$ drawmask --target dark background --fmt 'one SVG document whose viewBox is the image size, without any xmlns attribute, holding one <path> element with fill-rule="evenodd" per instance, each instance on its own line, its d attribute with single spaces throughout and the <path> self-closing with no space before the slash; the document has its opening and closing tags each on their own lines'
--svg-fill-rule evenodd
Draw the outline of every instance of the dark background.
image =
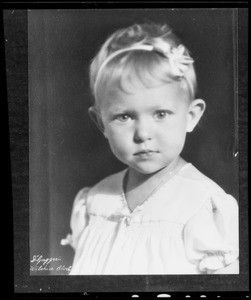
<svg viewBox="0 0 251 300">
<path fill-rule="evenodd" d="M 233 11 L 229 10 L 160 10 L 156 11 L 148 10 L 42 10 L 38 11 L 32 10 L 28 12 L 29 90 L 30 140 L 30 185 L 31 225 L 31 256 L 39 254 L 46 256 L 43 249 L 48 247 L 48 257 L 61 257 L 63 263 L 67 266 L 71 265 L 73 254 L 72 248 L 60 246 L 60 241 L 69 231 L 69 222 L 73 198 L 79 189 L 85 186 L 91 186 L 109 174 L 116 172 L 125 167 L 112 154 L 106 141 L 91 122 L 87 112 L 92 100 L 89 88 L 88 67 L 91 60 L 108 35 L 118 28 L 137 22 L 151 21 L 166 22 L 174 29 L 191 51 L 196 63 L 200 91 L 198 96 L 207 102 L 207 111 L 201 124 L 201 128 L 188 138 L 183 156 L 196 165 L 202 171 L 222 186 L 228 192 L 238 196 L 238 174 L 237 161 L 233 156 L 235 136 L 234 131 L 234 87 L 233 53 L 235 49 Z M 56 271 L 51 273 L 59 276 L 60 272 Z"/>
<path fill-rule="evenodd" d="M 235 87 L 234 68 L 234 51 L 236 44 L 234 37 L 234 12 L 229 10 L 101 10 L 31 10 L 28 14 L 29 86 L 30 142 L 30 193 L 31 215 L 31 255 L 42 253 L 44 248 L 49 247 L 49 257 L 61 257 L 68 267 L 71 263 L 73 252 L 67 247 L 60 246 L 60 241 L 69 231 L 69 221 L 73 198 L 79 189 L 85 186 L 91 186 L 109 174 L 116 172 L 125 167 L 112 154 L 106 141 L 91 122 L 87 111 L 92 102 L 92 97 L 89 89 L 88 68 L 91 60 L 108 35 L 117 29 L 137 22 L 154 21 L 162 23 L 167 21 L 191 52 L 196 64 L 199 86 L 198 96 L 206 101 L 207 109 L 200 126 L 194 133 L 189 134 L 183 156 L 218 183 L 228 192 L 238 198 L 238 160 L 233 157 L 235 137 L 234 104 Z M 48 219 L 45 224 L 44 213 Z"/>
<path fill-rule="evenodd" d="M 207 104 L 207 110 L 198 128 L 188 136 L 183 156 L 239 200 L 239 190 L 238 153 L 238 128 L 237 124 L 238 114 L 236 96 L 237 92 L 236 53 L 237 48 L 235 10 L 231 9 L 178 9 L 104 10 L 68 10 L 28 10 L 28 91 L 29 107 L 24 107 L 25 113 L 20 117 L 24 119 L 29 110 L 29 207 L 30 257 L 41 254 L 45 257 L 60 257 L 62 262 L 66 267 L 71 265 L 74 253 L 70 246 L 62 247 L 59 242 L 70 230 L 69 223 L 73 199 L 80 188 L 93 185 L 100 179 L 125 167 L 113 157 L 106 141 L 89 119 L 87 111 L 92 102 L 89 86 L 88 69 L 91 60 L 108 35 L 118 28 L 146 21 L 167 22 L 190 50 L 195 62 L 198 77 L 199 89 L 198 97 L 204 98 Z M 17 67 L 21 58 L 17 42 L 14 49 L 6 41 L 8 96 L 10 115 L 10 123 L 11 153 L 15 153 L 15 158 L 12 162 L 13 195 L 22 198 L 18 174 L 14 171 L 18 166 L 17 150 L 21 145 L 16 145 L 14 140 L 20 132 L 20 118 L 18 108 L 20 104 L 18 97 L 9 97 L 15 94 L 12 89 L 13 72 L 22 72 L 17 68 L 15 70 L 7 68 L 13 66 L 8 59 L 10 52 Z M 5 11 L 5 36 L 8 41 L 14 40 L 18 31 L 18 22 L 23 18 L 18 11 Z M 47 272 L 35 272 L 34 275 L 47 275 Z M 53 275 L 64 275 L 66 272 L 52 272 Z M 15 86 L 18 87 L 18 81 L 14 80 Z M 10 31 L 15 27 L 16 33 Z"/>
</svg>

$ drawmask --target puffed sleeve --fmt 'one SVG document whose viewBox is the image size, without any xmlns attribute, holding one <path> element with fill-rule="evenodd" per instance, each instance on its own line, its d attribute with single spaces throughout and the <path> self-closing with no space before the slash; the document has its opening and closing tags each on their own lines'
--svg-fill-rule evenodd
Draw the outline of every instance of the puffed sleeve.
<svg viewBox="0 0 251 300">
<path fill-rule="evenodd" d="M 196 265 L 200 273 L 210 274 L 231 264 L 238 260 L 239 253 L 238 226 L 238 205 L 236 200 L 230 195 L 220 193 L 215 195 L 208 197 L 201 209 L 192 217 L 188 221 L 184 228 L 184 242 L 187 256 L 189 260 Z"/>
<path fill-rule="evenodd" d="M 74 200 L 71 215 L 70 222 L 70 226 L 72 233 L 67 235 L 66 238 L 61 240 L 61 245 L 71 245 L 75 250 L 78 243 L 78 241 L 82 233 L 88 222 L 88 215 L 86 206 L 88 193 L 90 188 L 86 187 L 85 187 L 78 192 Z"/>
</svg>

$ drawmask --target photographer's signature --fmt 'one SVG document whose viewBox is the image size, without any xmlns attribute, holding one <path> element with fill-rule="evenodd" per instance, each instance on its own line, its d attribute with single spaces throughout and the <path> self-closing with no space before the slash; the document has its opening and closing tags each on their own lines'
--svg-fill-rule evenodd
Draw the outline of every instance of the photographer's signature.
<svg viewBox="0 0 251 300">
<path fill-rule="evenodd" d="M 44 258 L 43 255 L 34 255 L 32 258 L 30 267 L 30 271 L 38 272 L 41 271 L 48 271 L 65 272 L 69 274 L 70 270 L 71 270 L 71 266 L 67 267 L 63 264 L 61 262 L 61 257 L 57 258 L 57 257 Z M 50 264 L 54 263 L 53 264 L 53 265 Z"/>
</svg>

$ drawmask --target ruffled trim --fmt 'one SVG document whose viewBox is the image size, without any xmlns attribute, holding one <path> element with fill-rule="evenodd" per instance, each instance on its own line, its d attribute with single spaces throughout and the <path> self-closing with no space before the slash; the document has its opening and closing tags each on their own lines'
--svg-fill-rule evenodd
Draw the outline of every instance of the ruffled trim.
<svg viewBox="0 0 251 300">
<path fill-rule="evenodd" d="M 198 270 L 203 273 L 211 274 L 215 271 L 222 269 L 235 262 L 238 258 L 238 252 L 234 251 L 230 251 L 227 253 L 222 253 L 206 254 L 199 263 L 198 266 Z"/>
<path fill-rule="evenodd" d="M 72 234 L 67 234 L 66 238 L 61 239 L 60 245 L 61 244 L 63 246 L 69 245 L 72 246 L 73 244 L 73 239 Z"/>
<path fill-rule="evenodd" d="M 198 270 L 202 273 L 211 274 L 216 271 L 224 268 L 233 263 L 237 260 L 239 255 L 238 226 L 238 206 L 236 201 L 232 196 L 225 194 L 217 194 L 209 195 L 202 208 L 189 220 L 184 229 L 184 239 L 187 256 L 191 262 L 197 264 Z"/>
<path fill-rule="evenodd" d="M 86 205 L 87 205 L 87 199 L 90 188 L 86 187 L 85 187 L 78 192 L 74 200 L 73 205 L 71 216 L 70 225 L 72 232 L 72 233 L 67 234 L 66 238 L 61 239 L 60 244 L 63 246 L 69 245 L 76 249 L 77 244 L 83 230 L 86 226 L 88 221 L 88 217 Z"/>
</svg>

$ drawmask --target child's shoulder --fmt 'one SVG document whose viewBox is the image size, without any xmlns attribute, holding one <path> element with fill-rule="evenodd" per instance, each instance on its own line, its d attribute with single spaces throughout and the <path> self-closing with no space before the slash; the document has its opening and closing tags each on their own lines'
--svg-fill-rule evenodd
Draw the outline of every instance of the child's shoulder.
<svg viewBox="0 0 251 300">
<path fill-rule="evenodd" d="M 179 176 L 181 176 L 183 180 L 188 181 L 188 183 L 192 186 L 197 186 L 208 191 L 219 194 L 225 194 L 225 192 L 221 186 L 204 174 L 199 170 L 193 165 L 194 164 L 189 163 L 183 168 L 182 169 L 180 173 L 179 171 Z"/>
<path fill-rule="evenodd" d="M 214 181 L 200 171 L 193 165 L 189 163 L 184 167 L 182 168 L 178 174 L 184 191 L 180 193 L 187 196 L 183 199 L 188 198 L 191 200 L 186 204 L 189 205 L 194 206 L 195 212 L 199 208 L 207 208 L 205 209 L 213 212 L 218 211 L 232 213 L 232 212 L 236 213 L 238 210 L 238 202 L 233 196 L 229 194 L 221 187 Z M 189 207 L 186 208 L 189 210 Z"/>
</svg>

